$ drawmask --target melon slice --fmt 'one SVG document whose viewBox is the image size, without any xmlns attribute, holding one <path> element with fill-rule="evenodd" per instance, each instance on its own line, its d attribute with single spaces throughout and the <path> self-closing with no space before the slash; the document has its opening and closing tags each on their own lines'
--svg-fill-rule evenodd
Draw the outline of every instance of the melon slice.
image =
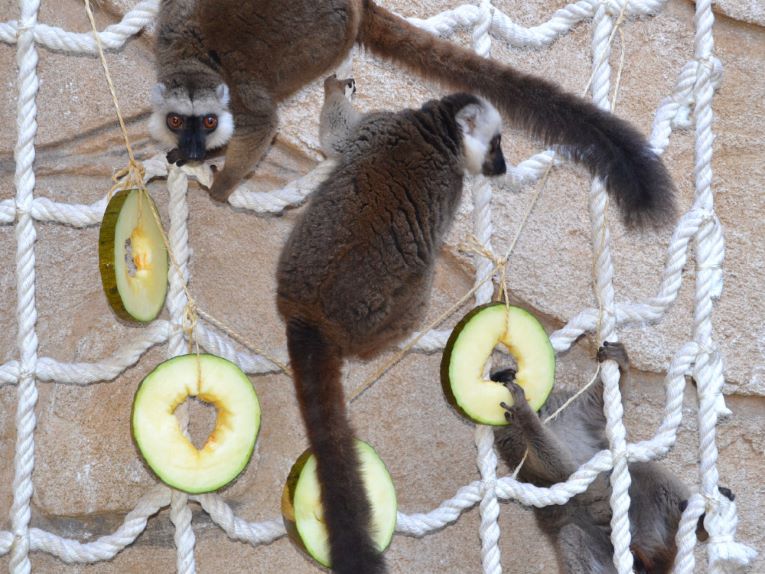
<svg viewBox="0 0 765 574">
<path fill-rule="evenodd" d="M 110 305 L 119 318 L 129 321 L 148 322 L 156 318 L 163 306 L 167 290 L 168 258 L 161 230 L 155 219 L 153 201 L 147 193 L 137 189 L 121 191 L 114 195 L 107 206 L 101 225 L 99 237 L 99 265 L 103 288 Z"/>
<path fill-rule="evenodd" d="M 507 307 L 504 303 L 491 303 L 476 308 L 466 315 L 453 330 L 442 358 L 441 369 L 441 379 L 443 390 L 448 401 L 459 413 L 476 423 L 498 426 L 506 425 L 505 412 L 500 403 L 513 404 L 512 396 L 505 386 L 484 378 L 484 367 L 496 345 L 500 343 L 505 345 L 517 364 L 515 382 L 521 386 L 531 407 L 537 411 L 544 404 L 554 385 L 555 367 L 555 355 L 548 336 L 536 318 L 525 310 L 514 306 Z"/>
<path fill-rule="evenodd" d="M 325 567 L 331 567 L 329 540 L 328 531 L 324 522 L 320 485 L 317 478 L 316 459 L 310 450 L 306 450 L 293 465 L 283 491 L 281 504 L 284 523 L 290 539 L 304 552 Z M 371 536 L 381 553 L 389 546 L 395 530 L 397 515 L 397 504 L 395 490 L 391 477 L 385 465 L 371 446 L 357 439 L 356 443 L 362 470 L 365 487 L 372 511 Z"/>
<path fill-rule="evenodd" d="M 203 354 L 179 356 L 163 362 L 144 378 L 135 395 L 132 416 L 132 429 L 135 442 L 148 465 L 160 479 L 171 487 L 190 493 L 210 492 L 225 486 L 240 474 L 250 460 L 260 426 L 261 410 L 255 391 L 248 377 L 234 364 L 217 356 Z M 197 449 L 183 433 L 174 411 L 190 395 L 215 406 L 217 411 L 216 426 L 201 449 Z"/>
</svg>

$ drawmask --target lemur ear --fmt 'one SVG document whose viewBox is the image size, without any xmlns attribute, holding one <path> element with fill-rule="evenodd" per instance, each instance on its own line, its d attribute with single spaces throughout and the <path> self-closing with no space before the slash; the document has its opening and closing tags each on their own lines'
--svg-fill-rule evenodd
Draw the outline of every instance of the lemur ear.
<svg viewBox="0 0 765 574">
<path fill-rule="evenodd" d="M 153 86 L 151 94 L 151 101 L 154 106 L 157 107 L 161 106 L 164 103 L 166 95 L 166 85 L 162 83 L 158 83 Z"/>
<path fill-rule="evenodd" d="M 222 106 L 228 106 L 230 98 L 229 87 L 225 83 L 219 84 L 216 89 L 216 95 L 220 102 Z"/>
<path fill-rule="evenodd" d="M 465 134 L 474 135 L 481 110 L 481 106 L 477 104 L 468 104 L 459 111 L 456 115 L 456 120 Z"/>
</svg>

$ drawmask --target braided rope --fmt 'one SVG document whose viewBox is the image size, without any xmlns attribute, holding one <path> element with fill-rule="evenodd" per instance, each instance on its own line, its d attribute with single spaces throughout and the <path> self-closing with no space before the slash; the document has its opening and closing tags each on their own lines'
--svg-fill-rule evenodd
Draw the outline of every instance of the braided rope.
<svg viewBox="0 0 765 574">
<path fill-rule="evenodd" d="M 735 541 L 736 505 L 719 494 L 715 432 L 718 417 L 726 412 L 722 395 L 722 361 L 712 337 L 712 305 L 722 290 L 723 230 L 716 216 L 711 185 L 712 99 L 722 69 L 713 52 L 711 0 L 697 1 L 695 56 L 679 73 L 673 93 L 660 103 L 654 118 L 650 142 L 657 154 L 666 150 L 673 128 L 690 127 L 692 114 L 696 123 L 696 201 L 678 222 L 668 246 L 663 275 L 656 295 L 641 302 L 616 302 L 603 186 L 594 181 L 590 196 L 595 286 L 600 309 L 583 309 L 550 337 L 557 352 L 565 351 L 583 334 L 597 331 L 602 339 L 613 340 L 618 325 L 659 322 L 677 298 L 692 239 L 695 247 L 697 269 L 693 340 L 677 349 L 666 375 L 665 417 L 653 437 L 638 443 L 626 443 L 616 365 L 603 364 L 604 393 L 609 449 L 596 454 L 564 482 L 545 489 L 498 476 L 492 429 L 476 427 L 477 460 L 481 477 L 427 513 L 398 514 L 398 532 L 421 537 L 456 521 L 464 510 L 480 504 L 483 572 L 500 574 L 498 499 L 513 499 L 535 507 L 563 503 L 585 490 L 600 472 L 611 470 L 614 558 L 619 574 L 630 572 L 628 461 L 651 460 L 665 454 L 674 444 L 682 417 L 682 398 L 688 372 L 696 378 L 699 397 L 700 474 L 701 492 L 691 498 L 678 530 L 676 572 L 693 572 L 696 521 L 706 511 L 709 572 L 735 571 L 752 561 L 755 551 Z M 10 571 L 16 574 L 31 572 L 29 551 L 45 551 L 67 562 L 93 562 L 112 559 L 144 530 L 149 517 L 168 505 L 174 525 L 178 572 L 195 572 L 195 542 L 188 500 L 196 501 L 231 538 L 257 546 L 285 535 L 281 519 L 252 523 L 240 519 L 218 494 L 188 496 L 158 484 L 147 492 L 114 533 L 85 544 L 30 527 L 37 380 L 82 385 L 115 379 L 154 346 L 167 343 L 170 357 L 185 352 L 184 311 L 188 302 L 182 286 L 189 280 L 186 189 L 190 177 L 208 186 L 212 177 L 208 167 L 169 168 L 161 154 L 145 161 L 146 179 L 167 178 L 170 201 L 170 243 L 181 269 L 180 275 L 171 267 L 168 299 L 169 321 L 157 320 L 107 358 L 91 363 L 66 363 L 37 355 L 35 284 L 35 220 L 83 228 L 99 224 L 106 206 L 106 197 L 89 205 L 70 204 L 34 196 L 34 139 L 36 131 L 37 46 L 71 54 L 96 54 L 94 35 L 74 33 L 36 22 L 40 0 L 20 0 L 20 20 L 0 23 L 0 41 L 16 45 L 19 85 L 15 199 L 0 201 L 0 224 L 15 224 L 19 359 L 0 365 L 0 384 L 17 384 L 16 445 L 10 532 L 0 532 L 0 555 L 10 553 Z M 486 0 L 476 5 L 463 5 L 432 17 L 409 21 L 437 35 L 449 36 L 459 29 L 472 28 L 474 49 L 483 55 L 489 52 L 492 36 L 514 47 L 545 47 L 583 22 L 593 20 L 593 100 L 607 107 L 610 89 L 608 57 L 615 18 L 651 15 L 662 10 L 665 0 L 579 0 L 556 11 L 547 21 L 535 27 L 522 27 Z M 232 206 L 266 215 L 300 204 L 334 167 L 328 160 L 279 191 L 255 192 L 243 185 L 229 198 Z M 261 356 L 239 348 L 224 334 L 200 321 L 193 336 L 206 350 L 232 360 L 250 374 L 278 372 L 280 368 Z M 159 0 L 140 1 L 121 21 L 98 33 L 106 49 L 117 50 L 155 19 Z M 488 255 L 492 253 L 491 186 L 480 179 L 472 188 L 475 236 Z M 537 182 L 556 160 L 551 151 L 543 151 L 509 168 L 507 182 L 519 188 Z M 450 333 L 431 330 L 413 348 L 427 353 L 442 349 Z M 491 259 L 479 256 L 476 268 L 476 283 L 494 272 Z M 493 286 L 487 282 L 475 293 L 478 304 L 491 299 Z"/>
</svg>

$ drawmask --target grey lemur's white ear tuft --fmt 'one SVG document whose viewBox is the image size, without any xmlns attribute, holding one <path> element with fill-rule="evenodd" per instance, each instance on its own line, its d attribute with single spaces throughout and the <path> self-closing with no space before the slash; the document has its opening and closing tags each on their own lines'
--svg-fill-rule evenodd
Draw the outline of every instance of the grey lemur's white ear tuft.
<svg viewBox="0 0 765 574">
<path fill-rule="evenodd" d="M 463 134 L 464 167 L 470 174 L 474 175 L 482 173 L 482 167 L 490 148 L 490 142 L 501 130 L 501 117 L 496 109 L 487 101 L 481 99 L 480 103 L 467 105 L 457 112 L 455 118 Z"/>
<path fill-rule="evenodd" d="M 216 87 L 216 95 L 222 106 L 227 107 L 229 103 L 230 99 L 230 95 L 228 86 L 224 83 L 221 84 Z"/>
<path fill-rule="evenodd" d="M 154 107 L 161 107 L 165 101 L 166 93 L 166 86 L 162 83 L 158 83 L 153 86 L 151 93 L 151 101 Z"/>
<path fill-rule="evenodd" d="M 456 115 L 456 121 L 461 128 L 464 134 L 473 136 L 474 135 L 479 116 L 481 112 L 481 106 L 477 104 L 469 104 L 462 108 Z"/>
</svg>

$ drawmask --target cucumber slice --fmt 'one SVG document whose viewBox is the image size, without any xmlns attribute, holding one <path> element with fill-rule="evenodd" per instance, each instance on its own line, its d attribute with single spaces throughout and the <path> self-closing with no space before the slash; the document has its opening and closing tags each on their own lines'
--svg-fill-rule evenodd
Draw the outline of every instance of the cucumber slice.
<svg viewBox="0 0 765 574">
<path fill-rule="evenodd" d="M 310 450 L 306 450 L 293 465 L 288 477 L 283 491 L 281 504 L 284 523 L 290 539 L 304 552 L 325 567 L 331 567 L 328 531 L 323 520 L 323 510 L 321 500 L 321 491 L 316 472 L 316 459 Z M 395 530 L 397 515 L 397 504 L 395 490 L 391 477 L 385 465 L 371 446 L 363 441 L 356 440 L 367 495 L 372 509 L 372 520 L 371 531 L 373 540 L 381 553 L 389 546 Z"/>
<path fill-rule="evenodd" d="M 507 307 L 504 303 L 491 303 L 476 308 L 466 315 L 454 329 L 448 341 L 441 363 L 441 379 L 443 390 L 449 403 L 461 414 L 476 423 L 498 426 L 503 426 L 507 424 L 501 402 L 512 405 L 513 401 L 510 393 L 503 385 L 483 378 L 484 366 L 496 345 L 501 342 L 507 347 L 517 364 L 516 382 L 524 389 L 527 400 L 533 409 L 538 410 L 544 404 L 554 385 L 555 367 L 555 355 L 547 334 L 536 318 L 525 310 L 514 306 Z"/>
<path fill-rule="evenodd" d="M 136 189 L 121 191 L 114 195 L 107 206 L 101 225 L 99 237 L 99 265 L 103 288 L 110 305 L 119 318 L 130 321 L 148 322 L 157 317 L 163 306 L 167 289 L 168 258 L 161 230 L 157 224 L 152 209 L 153 201 L 148 194 Z"/>
<path fill-rule="evenodd" d="M 205 354 L 179 356 L 163 362 L 144 378 L 135 395 L 132 416 L 132 430 L 135 441 L 147 464 L 161 480 L 173 488 L 194 494 L 213 491 L 222 487 L 236 478 L 249 462 L 259 430 L 261 414 L 260 407 L 255 391 L 249 379 L 236 365 L 220 357 Z M 216 406 L 217 413 L 216 426 L 203 447 L 198 450 L 183 433 L 173 411 L 191 395 Z"/>
</svg>

